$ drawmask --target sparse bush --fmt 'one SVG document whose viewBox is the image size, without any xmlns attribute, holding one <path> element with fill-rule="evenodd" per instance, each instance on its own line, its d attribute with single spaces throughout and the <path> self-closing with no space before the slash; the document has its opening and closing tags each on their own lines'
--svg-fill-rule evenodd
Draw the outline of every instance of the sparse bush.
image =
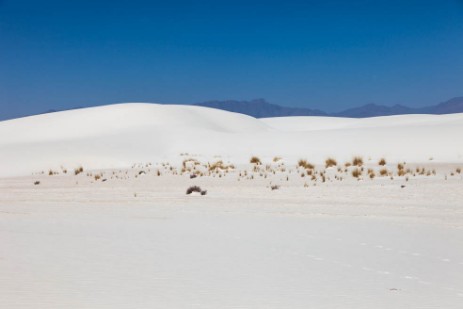
<svg viewBox="0 0 463 309">
<path fill-rule="evenodd" d="M 378 163 L 378 165 L 382 166 L 386 165 L 386 160 L 383 158 L 381 158 Z"/>
<path fill-rule="evenodd" d="M 235 169 L 233 165 L 227 165 L 223 163 L 224 162 L 220 160 L 215 162 L 211 164 L 210 164 L 208 168 L 210 172 L 218 172 L 221 170 Z"/>
<path fill-rule="evenodd" d="M 277 190 L 281 187 L 277 185 L 272 185 L 271 188 L 272 192 L 273 190 Z"/>
<path fill-rule="evenodd" d="M 308 170 L 314 169 L 314 165 L 303 159 L 300 159 L 298 162 L 298 166 L 304 168 Z"/>
<path fill-rule="evenodd" d="M 373 171 L 370 173 L 369 174 L 370 179 L 374 179 L 374 178 L 376 175 L 374 171 Z"/>
<path fill-rule="evenodd" d="M 96 181 L 98 181 L 101 177 L 101 175 L 98 174 L 94 175 L 95 182 Z"/>
<path fill-rule="evenodd" d="M 190 164 L 193 165 L 200 165 L 200 162 L 197 160 L 193 158 L 189 158 L 187 159 L 186 159 L 182 161 L 182 166 L 184 167 L 188 167 L 186 166 Z"/>
<path fill-rule="evenodd" d="M 84 170 L 82 166 L 79 167 L 74 170 L 74 174 L 77 175 L 83 172 Z"/>
<path fill-rule="evenodd" d="M 325 160 L 325 164 L 326 168 L 332 167 L 333 166 L 337 166 L 337 162 L 336 160 L 332 158 L 329 158 Z"/>
<path fill-rule="evenodd" d="M 363 164 L 363 158 L 358 156 L 357 156 L 353 158 L 352 163 L 353 166 L 362 166 Z"/>
<path fill-rule="evenodd" d="M 197 175 L 195 174 L 190 174 L 190 179 L 193 179 L 197 177 Z"/>
<path fill-rule="evenodd" d="M 250 163 L 258 165 L 262 164 L 261 163 L 261 161 L 258 157 L 254 156 L 252 158 L 251 156 Z"/>
<path fill-rule="evenodd" d="M 40 183 L 40 181 L 36 181 L 35 180 L 34 185 L 39 185 Z"/>
<path fill-rule="evenodd" d="M 350 167 L 352 164 L 350 162 L 346 162 L 345 165 L 345 167 Z M 346 171 L 347 171 L 347 170 L 346 169 Z"/>
<path fill-rule="evenodd" d="M 461 168 L 457 167 L 459 168 L 456 168 L 456 173 L 460 174 L 461 172 Z"/>
<path fill-rule="evenodd" d="M 201 188 L 198 186 L 191 186 L 187 189 L 186 194 L 188 195 L 194 192 L 202 193 L 200 192 L 202 191 Z"/>
<path fill-rule="evenodd" d="M 361 175 L 361 170 L 357 168 L 353 170 L 352 171 L 352 176 L 356 178 L 359 178 Z"/>
<path fill-rule="evenodd" d="M 384 168 L 379 171 L 379 172 L 381 176 L 387 176 L 388 174 L 388 170 L 385 168 Z"/>
<path fill-rule="evenodd" d="M 277 156 L 276 155 L 273 159 L 273 162 L 278 162 L 278 161 L 282 160 L 282 158 Z"/>
</svg>

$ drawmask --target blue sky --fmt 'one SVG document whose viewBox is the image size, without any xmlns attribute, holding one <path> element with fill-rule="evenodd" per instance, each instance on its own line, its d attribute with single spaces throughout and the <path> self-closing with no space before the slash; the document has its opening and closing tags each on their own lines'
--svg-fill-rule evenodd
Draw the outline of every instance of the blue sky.
<svg viewBox="0 0 463 309">
<path fill-rule="evenodd" d="M 405 1 L 137 1 L 38 1 L 0 0 L 0 119 L 41 112 L 48 110 L 136 101 L 186 104 L 211 100 L 264 98 L 273 103 L 290 106 L 300 106 L 335 111 L 372 102 L 385 105 L 402 104 L 410 106 L 432 105 L 463 94 L 463 1 Z"/>
</svg>

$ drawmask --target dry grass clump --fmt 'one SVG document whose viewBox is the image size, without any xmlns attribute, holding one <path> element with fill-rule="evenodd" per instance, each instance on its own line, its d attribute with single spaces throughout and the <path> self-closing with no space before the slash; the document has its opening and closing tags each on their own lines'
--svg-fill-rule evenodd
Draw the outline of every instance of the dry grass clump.
<svg viewBox="0 0 463 309">
<path fill-rule="evenodd" d="M 356 178 L 359 178 L 360 177 L 362 173 L 360 169 L 356 168 L 352 170 L 352 176 Z"/>
<path fill-rule="evenodd" d="M 182 161 L 182 173 L 187 171 L 191 171 L 191 170 L 196 168 L 197 165 L 200 165 L 200 162 L 197 160 L 193 158 L 187 158 Z"/>
<path fill-rule="evenodd" d="M 304 169 L 310 170 L 314 169 L 314 165 L 310 163 L 307 160 L 301 159 L 298 162 L 298 166 L 301 167 L 306 168 Z"/>
<path fill-rule="evenodd" d="M 326 168 L 332 167 L 333 166 L 337 166 L 337 162 L 336 160 L 332 158 L 329 158 L 325 160 L 325 164 Z"/>
<path fill-rule="evenodd" d="M 258 165 L 262 164 L 260 159 L 258 157 L 254 156 L 252 158 L 251 156 L 250 163 Z"/>
<path fill-rule="evenodd" d="M 83 172 L 84 170 L 82 166 L 79 167 L 75 169 L 74 170 L 74 174 L 77 175 Z"/>
<path fill-rule="evenodd" d="M 359 167 L 363 165 L 363 158 L 358 156 L 357 156 L 353 158 L 352 163 L 353 166 L 359 166 Z"/>
<path fill-rule="evenodd" d="M 194 192 L 197 192 L 201 194 L 201 195 L 205 195 L 207 194 L 207 190 L 200 190 L 202 189 L 198 186 L 191 186 L 187 189 L 186 194 L 188 195 Z"/>
<path fill-rule="evenodd" d="M 381 158 L 378 163 L 378 165 L 382 166 L 386 165 L 386 160 L 383 158 Z"/>
<path fill-rule="evenodd" d="M 273 158 L 273 162 L 277 162 L 282 160 L 282 158 L 278 156 L 276 156 Z"/>
<path fill-rule="evenodd" d="M 223 170 L 227 171 L 230 169 L 234 169 L 234 165 L 227 165 L 223 163 L 224 162 L 220 160 L 208 165 L 208 170 L 211 172 L 217 172 L 221 170 Z"/>
<path fill-rule="evenodd" d="M 405 176 L 406 172 L 404 168 L 404 164 L 398 163 L 397 166 L 398 172 L 397 170 L 397 175 L 400 176 Z"/>
</svg>

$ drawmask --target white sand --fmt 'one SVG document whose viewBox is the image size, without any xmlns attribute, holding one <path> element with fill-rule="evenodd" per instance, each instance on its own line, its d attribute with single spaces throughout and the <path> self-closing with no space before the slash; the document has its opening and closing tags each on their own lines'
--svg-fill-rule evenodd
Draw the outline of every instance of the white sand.
<svg viewBox="0 0 463 309">
<path fill-rule="evenodd" d="M 355 154 L 376 160 L 384 156 L 392 161 L 425 162 L 432 158 L 435 163 L 463 162 L 463 114 L 443 115 L 412 115 L 357 119 L 307 117 L 264 119 L 260 120 L 244 115 L 201 107 L 133 103 L 115 105 L 54 113 L 0 122 L 0 176 L 17 176 L 64 166 L 71 169 L 81 164 L 88 168 L 112 168 L 129 167 L 135 162 L 181 162 L 180 153 L 195 154 L 206 160 L 210 160 L 219 155 L 235 163 L 247 163 L 252 154 L 268 160 L 277 155 L 293 162 L 305 156 L 312 162 L 321 163 L 330 155 L 341 161 L 348 160 Z"/>
<path fill-rule="evenodd" d="M 127 179 L 96 181 L 85 175 L 41 176 L 14 178 L 0 180 L 0 230 L 2 249 L 0 256 L 0 308 L 347 308 L 460 308 L 463 303 L 463 180 L 461 175 L 450 177 L 445 182 L 443 174 L 427 177 L 419 176 L 407 181 L 400 177 L 358 181 L 348 178 L 341 182 L 328 182 L 304 188 L 301 177 L 292 172 L 288 182 L 280 181 L 281 188 L 272 192 L 268 187 L 269 179 L 238 180 L 235 173 L 220 177 L 157 176 L 153 171 L 135 178 L 140 168 L 128 170 Z M 207 196 L 187 196 L 184 189 L 195 183 L 208 191 Z M 38 178 L 40 185 L 32 185 Z M 113 175 L 110 170 L 103 175 Z M 436 167 L 442 171 L 448 167 Z"/>
<path fill-rule="evenodd" d="M 416 115 L 356 120 L 306 117 L 258 120 L 247 116 L 197 107 L 134 104 L 85 109 L 0 122 L 0 210 L 0 308 L 349 308 L 463 308 L 463 176 L 455 171 L 462 165 L 462 143 L 463 115 L 430 116 Z M 294 165 L 297 159 L 304 157 L 321 164 L 328 154 L 337 158 L 340 164 L 355 154 L 363 155 L 366 165 L 359 181 L 351 175 L 352 166 L 347 171 L 317 166 L 317 179 L 313 180 Z M 238 165 L 234 170 L 191 179 L 188 172 L 181 175 L 179 163 L 190 156 L 204 163 L 222 159 Z M 208 192 L 206 196 L 187 196 L 184 191 L 191 185 L 199 185 Z M 387 169 L 392 176 L 379 176 L 378 158 L 384 155 L 388 161 Z M 264 162 L 255 173 L 247 162 L 252 154 L 259 155 Z M 398 176 L 396 165 L 399 159 L 407 160 L 406 168 L 411 170 L 406 176 Z M 72 172 L 81 163 L 86 170 L 77 176 Z M 126 169 L 91 170 L 91 168 L 130 167 Z M 369 179 L 367 168 L 375 170 L 376 178 Z M 284 161 L 270 162 L 274 155 L 281 155 Z M 281 187 L 273 192 L 269 186 L 277 184 Z M 60 175 L 47 175 L 50 168 Z M 424 175 L 415 171 L 425 167 Z"/>
</svg>

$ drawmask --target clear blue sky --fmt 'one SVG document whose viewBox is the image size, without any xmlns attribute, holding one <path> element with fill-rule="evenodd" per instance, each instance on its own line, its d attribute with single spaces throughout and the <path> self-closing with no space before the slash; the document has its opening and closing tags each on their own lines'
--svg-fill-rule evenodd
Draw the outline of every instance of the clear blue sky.
<svg viewBox="0 0 463 309">
<path fill-rule="evenodd" d="M 333 111 L 373 102 L 387 105 L 400 104 L 415 106 L 435 104 L 455 96 L 463 95 L 463 0 L 419 1 L 270 1 L 85 1 L 38 1 L 0 0 L 0 119 L 55 109 L 133 101 L 172 103 L 192 103 L 216 99 L 247 99 L 264 98 L 273 103 L 290 106 L 303 106 Z"/>
</svg>

